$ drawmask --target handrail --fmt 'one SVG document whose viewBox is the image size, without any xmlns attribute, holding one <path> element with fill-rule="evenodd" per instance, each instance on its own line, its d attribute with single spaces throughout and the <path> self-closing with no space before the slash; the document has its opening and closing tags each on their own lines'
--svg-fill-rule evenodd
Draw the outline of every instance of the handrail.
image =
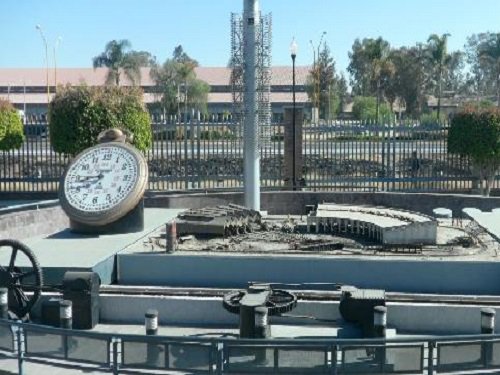
<svg viewBox="0 0 500 375">
<path fill-rule="evenodd" d="M 480 344 L 482 348 L 500 341 L 500 334 L 487 335 L 483 334 L 435 336 L 401 337 L 383 339 L 377 338 L 362 339 L 330 338 L 306 339 L 249 339 L 193 337 L 163 336 L 150 336 L 134 334 L 108 333 L 71 330 L 15 321 L 4 320 L 0 319 L 0 327 L 10 327 L 12 332 L 12 347 L 14 351 L 10 352 L 10 356 L 18 359 L 19 367 L 19 373 L 23 374 L 23 363 L 27 361 L 40 362 L 41 355 L 26 353 L 26 347 L 22 345 L 31 332 L 43 333 L 68 337 L 80 337 L 106 341 L 110 349 L 108 367 L 104 368 L 117 374 L 120 368 L 152 368 L 145 365 L 125 365 L 122 357 L 125 343 L 140 343 L 148 345 L 159 345 L 165 347 L 172 345 L 186 345 L 203 346 L 207 348 L 210 359 L 206 361 L 207 366 L 222 366 L 225 362 L 227 353 L 223 349 L 222 360 L 213 362 L 213 357 L 219 355 L 221 348 L 256 350 L 268 349 L 273 351 L 299 349 L 321 350 L 332 353 L 343 349 L 384 347 L 388 349 L 400 347 L 415 347 L 428 348 L 428 355 L 439 356 L 441 351 L 433 349 L 440 345 Z M 43 358 L 43 362 L 54 366 L 75 367 L 89 366 L 96 363 L 71 358 L 65 359 L 65 363 L 60 363 L 61 358 Z M 425 363 L 431 363 L 430 359 L 422 355 L 421 362 L 422 369 L 428 367 Z M 426 370 L 429 375 L 436 372 L 432 366 Z M 484 369 L 495 368 L 491 365 L 484 364 Z M 335 367 L 339 366 L 335 361 L 331 361 L 330 365 Z M 223 368 L 218 368 L 216 373 L 223 373 Z M 172 370 L 167 366 L 158 368 Z M 463 369 L 457 368 L 462 373 L 466 373 Z"/>
</svg>

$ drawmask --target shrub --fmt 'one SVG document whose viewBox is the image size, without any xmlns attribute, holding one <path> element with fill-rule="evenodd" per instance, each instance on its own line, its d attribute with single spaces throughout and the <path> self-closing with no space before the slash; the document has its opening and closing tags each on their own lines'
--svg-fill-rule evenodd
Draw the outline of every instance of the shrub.
<svg viewBox="0 0 500 375">
<path fill-rule="evenodd" d="M 23 124 L 20 116 L 17 110 L 7 101 L 0 99 L 0 150 L 6 151 L 20 148 L 24 140 Z"/>
<path fill-rule="evenodd" d="M 480 100 L 468 101 L 462 104 L 461 109 L 463 111 L 468 111 L 476 109 L 476 110 L 480 110 L 493 109 L 496 105 L 491 101 L 487 99 L 482 99 Z"/>
<path fill-rule="evenodd" d="M 376 122 L 376 97 L 355 97 L 352 109 L 352 113 L 354 118 L 363 122 Z M 387 104 L 382 102 L 379 107 L 379 119 L 381 123 L 392 123 L 394 120 L 394 115 L 393 113 Z"/>
<path fill-rule="evenodd" d="M 488 195 L 494 179 L 500 168 L 500 110 L 495 108 L 481 109 L 468 108 L 454 115 L 448 134 L 448 152 L 464 156 L 469 157 L 471 161 L 476 175 L 479 179 L 484 195 Z"/>
<path fill-rule="evenodd" d="M 109 87 L 67 86 L 59 90 L 49 106 L 49 119 L 50 139 L 55 151 L 74 155 L 97 143 L 97 137 L 101 131 L 111 128 L 119 128 L 129 130 L 133 135 L 133 145 L 143 152 L 150 147 L 152 142 L 152 135 L 149 115 L 144 106 L 142 99 L 142 92 L 139 88 Z"/>
<path fill-rule="evenodd" d="M 426 113 L 421 115 L 420 118 L 420 125 L 424 126 L 433 126 L 446 123 L 447 118 L 445 114 L 440 114 L 439 118 L 438 120 L 437 113 L 433 112 L 431 113 Z"/>
</svg>

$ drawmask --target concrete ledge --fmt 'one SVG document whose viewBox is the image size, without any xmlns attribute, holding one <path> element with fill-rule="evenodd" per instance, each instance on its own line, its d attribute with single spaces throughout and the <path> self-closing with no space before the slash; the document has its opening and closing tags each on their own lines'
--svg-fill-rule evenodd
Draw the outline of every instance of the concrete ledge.
<svg viewBox="0 0 500 375">
<path fill-rule="evenodd" d="M 133 296 L 101 295 L 101 322 L 116 324 L 144 324 L 144 314 L 148 309 L 153 308 L 159 310 L 159 321 L 161 325 L 224 326 L 231 326 L 237 328 L 239 320 L 238 315 L 229 313 L 222 308 L 222 298 Z M 429 304 L 387 303 L 387 309 L 388 326 L 403 334 L 426 334 L 431 335 L 446 334 L 480 334 L 480 314 L 481 306 L 463 305 Z M 334 327 L 343 322 L 338 309 L 339 302 L 335 301 L 326 302 L 318 301 L 299 301 L 297 307 L 289 314 L 300 316 L 312 316 L 319 319 L 335 320 L 339 323 L 329 323 Z M 317 325 L 330 324 L 321 321 L 283 317 L 271 317 L 270 324 Z M 497 323 L 497 333 L 500 333 L 500 328 Z"/>
<path fill-rule="evenodd" d="M 0 238 L 7 238 L 18 239 L 22 240 L 31 237 L 47 235 L 68 227 L 69 223 L 69 219 L 61 208 L 58 203 L 51 202 L 46 205 L 42 204 L 35 204 L 23 205 L 5 208 L 0 213 Z"/>
<path fill-rule="evenodd" d="M 360 288 L 374 288 L 397 292 L 418 293 L 500 295 L 500 262 L 433 260 L 419 260 L 368 258 L 343 258 L 332 256 L 283 256 L 231 255 L 139 254 L 118 254 L 118 280 L 120 284 L 131 285 L 158 285 L 198 287 L 244 288 L 249 281 L 256 281 L 280 283 L 340 283 L 354 285 Z"/>
</svg>

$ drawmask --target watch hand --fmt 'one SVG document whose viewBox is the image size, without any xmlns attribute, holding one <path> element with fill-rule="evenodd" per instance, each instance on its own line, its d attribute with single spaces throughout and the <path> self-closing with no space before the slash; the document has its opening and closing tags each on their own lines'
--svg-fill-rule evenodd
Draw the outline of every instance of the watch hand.
<svg viewBox="0 0 500 375">
<path fill-rule="evenodd" d="M 101 178 L 101 174 L 99 175 L 92 175 L 84 176 L 80 176 L 78 180 L 80 181 L 84 181 L 94 179 L 99 179 Z"/>
</svg>

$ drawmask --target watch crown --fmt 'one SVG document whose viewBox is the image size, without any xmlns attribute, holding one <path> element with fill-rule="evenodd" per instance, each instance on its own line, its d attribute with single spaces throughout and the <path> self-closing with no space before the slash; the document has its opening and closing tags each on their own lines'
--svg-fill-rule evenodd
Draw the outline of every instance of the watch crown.
<svg viewBox="0 0 500 375">
<path fill-rule="evenodd" d="M 130 132 L 117 128 L 113 128 L 102 131 L 98 136 L 98 143 L 117 142 L 131 142 L 133 138 L 133 136 Z"/>
</svg>

